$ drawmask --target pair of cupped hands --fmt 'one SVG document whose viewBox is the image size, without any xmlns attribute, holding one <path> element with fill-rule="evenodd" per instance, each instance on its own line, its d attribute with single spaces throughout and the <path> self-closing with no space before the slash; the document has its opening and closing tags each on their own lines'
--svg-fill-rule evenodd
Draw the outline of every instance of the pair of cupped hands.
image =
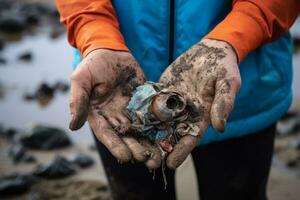
<svg viewBox="0 0 300 200">
<path fill-rule="evenodd" d="M 137 138 L 129 134 L 119 135 L 116 130 L 127 126 L 130 122 L 127 115 L 127 105 L 130 99 L 132 93 L 138 85 L 142 85 L 146 80 L 144 73 L 130 52 L 118 51 L 103 49 L 97 49 L 88 54 L 82 61 L 73 73 L 71 79 L 71 88 L 70 105 L 71 115 L 70 130 L 76 130 L 82 127 L 87 119 L 97 139 L 104 144 L 116 159 L 123 163 L 133 160 L 140 162 L 144 162 L 148 168 L 153 169 L 160 167 L 162 161 L 161 152 L 158 146 L 143 138 Z M 235 97 L 240 87 L 241 83 L 236 53 L 228 43 L 221 41 L 209 39 L 204 39 L 194 45 L 179 57 L 170 65 L 166 69 L 161 76 L 159 82 L 183 94 L 185 98 L 191 100 L 194 104 L 195 111 L 200 115 L 192 122 L 200 128 L 198 136 L 188 135 L 182 137 L 179 142 L 175 145 L 173 151 L 166 158 L 166 165 L 171 169 L 176 169 L 199 143 L 201 137 L 210 124 L 219 132 L 223 132 L 225 128 L 228 117 L 233 107 Z"/>
</svg>

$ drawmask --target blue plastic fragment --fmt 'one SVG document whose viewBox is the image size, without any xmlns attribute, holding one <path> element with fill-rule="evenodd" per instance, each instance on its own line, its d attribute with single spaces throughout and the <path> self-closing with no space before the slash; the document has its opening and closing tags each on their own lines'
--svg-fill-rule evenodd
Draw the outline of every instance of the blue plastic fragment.
<svg viewBox="0 0 300 200">
<path fill-rule="evenodd" d="M 150 114 L 149 110 L 151 105 L 152 99 L 152 97 L 158 93 L 156 89 L 161 87 L 161 85 L 153 82 L 146 82 L 145 84 L 138 87 L 136 89 L 132 96 L 128 105 L 127 108 L 129 112 L 129 115 L 133 124 L 139 124 L 140 129 L 139 127 L 141 133 L 153 141 L 158 140 L 160 140 L 169 136 L 171 134 L 167 131 L 161 130 L 157 130 L 152 122 L 149 120 Z"/>
</svg>

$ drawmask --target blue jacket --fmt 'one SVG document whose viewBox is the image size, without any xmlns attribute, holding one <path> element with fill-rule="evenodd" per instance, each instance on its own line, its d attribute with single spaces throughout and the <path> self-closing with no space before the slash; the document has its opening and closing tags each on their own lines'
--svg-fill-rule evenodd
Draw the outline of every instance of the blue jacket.
<svg viewBox="0 0 300 200">
<path fill-rule="evenodd" d="M 152 0 L 112 0 L 118 16 L 121 31 L 128 47 L 143 69 L 148 79 L 152 81 L 158 81 L 159 77 L 169 64 L 190 47 L 197 42 L 213 29 L 231 10 L 231 0 L 173 0 L 154 1 Z M 240 91 L 237 96 L 233 110 L 229 118 L 225 132 L 222 134 L 217 133 L 212 127 L 208 128 L 199 144 L 204 144 L 242 136 L 256 132 L 265 128 L 277 121 L 279 117 L 285 113 L 291 104 L 292 95 L 291 91 L 292 69 L 292 48 L 290 35 L 287 33 L 272 43 L 262 46 L 249 54 L 240 65 L 240 69 L 242 84 Z M 77 50 L 75 60 L 80 61 L 79 53 Z"/>
</svg>

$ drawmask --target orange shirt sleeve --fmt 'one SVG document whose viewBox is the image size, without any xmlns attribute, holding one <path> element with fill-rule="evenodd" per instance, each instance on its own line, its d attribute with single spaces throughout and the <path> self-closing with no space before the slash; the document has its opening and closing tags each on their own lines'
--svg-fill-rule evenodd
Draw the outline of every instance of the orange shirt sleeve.
<svg viewBox="0 0 300 200">
<path fill-rule="evenodd" d="M 265 43 L 275 40 L 288 30 L 296 19 L 300 11 L 300 0 L 235 0 L 233 2 L 233 6 L 232 10 L 223 21 L 214 28 L 206 37 L 206 38 L 222 40 L 231 44 L 236 51 L 240 62 L 245 58 L 248 53 Z"/>
<path fill-rule="evenodd" d="M 61 22 L 65 24 L 67 31 L 68 40 L 71 45 L 79 49 L 81 53 L 84 57 L 90 52 L 96 49 L 101 48 L 105 48 L 117 50 L 129 51 L 125 44 L 124 39 L 122 35 L 119 30 L 119 26 L 116 14 L 114 9 L 110 0 L 56 0 L 56 5 L 60 14 L 61 18 Z"/>
</svg>

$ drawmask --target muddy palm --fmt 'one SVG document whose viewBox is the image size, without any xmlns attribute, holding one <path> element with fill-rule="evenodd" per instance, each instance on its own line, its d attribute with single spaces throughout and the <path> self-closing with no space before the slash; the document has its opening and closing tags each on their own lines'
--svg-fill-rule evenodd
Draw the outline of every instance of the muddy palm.
<svg viewBox="0 0 300 200">
<path fill-rule="evenodd" d="M 112 154 L 121 162 L 127 162 L 133 159 L 144 162 L 150 168 L 156 168 L 160 166 L 161 160 L 160 151 L 155 145 L 151 144 L 146 140 L 142 138 L 135 138 L 129 134 L 118 134 L 126 132 L 130 123 L 127 116 L 127 105 L 131 95 L 137 86 L 145 83 L 145 75 L 131 54 L 127 52 L 116 51 L 103 49 L 98 49 L 90 53 L 79 65 L 72 75 L 71 86 L 70 108 L 72 118 L 70 124 L 70 130 L 76 130 L 82 127 L 87 119 L 97 139 L 105 145 Z"/>
<path fill-rule="evenodd" d="M 167 164 L 169 168 L 175 169 L 183 162 L 188 155 L 197 145 L 202 135 L 210 123 L 218 132 L 223 132 L 225 128 L 227 119 L 233 107 L 235 97 L 239 89 L 241 82 L 236 54 L 230 45 L 225 42 L 207 39 L 204 39 L 193 46 L 173 62 L 166 70 L 161 77 L 160 82 L 164 84 L 169 88 L 175 89 L 182 94 L 187 101 L 189 108 L 190 122 L 200 130 L 198 136 L 188 135 L 181 138 L 178 144 L 175 145 L 174 149 L 167 158 Z"/>
</svg>

